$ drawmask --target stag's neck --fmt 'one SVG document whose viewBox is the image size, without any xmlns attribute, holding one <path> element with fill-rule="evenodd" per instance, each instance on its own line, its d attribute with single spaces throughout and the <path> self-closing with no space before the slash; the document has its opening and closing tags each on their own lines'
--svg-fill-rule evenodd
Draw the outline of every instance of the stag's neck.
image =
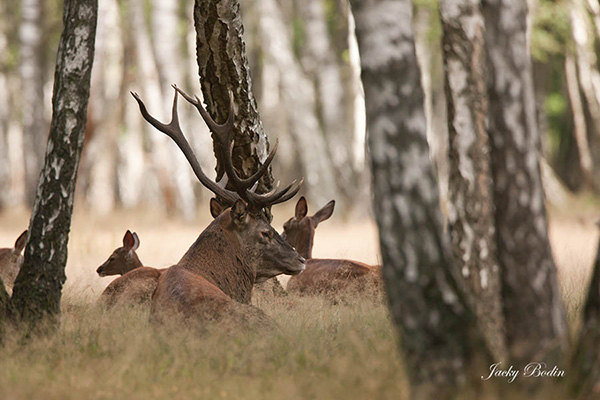
<svg viewBox="0 0 600 400">
<path fill-rule="evenodd" d="M 252 290 L 256 276 L 252 268 L 244 261 L 246 256 L 239 240 L 232 234 L 221 227 L 219 217 L 205 229 L 179 262 L 178 265 L 192 272 L 202 276 L 218 287 L 231 298 L 242 303 L 250 303 Z"/>
</svg>

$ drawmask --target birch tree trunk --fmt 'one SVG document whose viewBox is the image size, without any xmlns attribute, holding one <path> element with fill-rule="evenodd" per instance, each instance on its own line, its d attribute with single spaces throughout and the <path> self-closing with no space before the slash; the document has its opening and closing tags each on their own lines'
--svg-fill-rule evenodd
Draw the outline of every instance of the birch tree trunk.
<svg viewBox="0 0 600 400">
<path fill-rule="evenodd" d="M 274 66 L 277 70 L 282 100 L 289 119 L 288 123 L 302 164 L 307 190 L 315 203 L 322 204 L 339 197 L 331 159 L 328 153 L 327 144 L 321 131 L 315 111 L 316 107 L 316 100 L 314 87 L 296 62 L 291 45 L 291 39 L 283 22 L 283 18 L 276 2 L 272 0 L 262 0 L 256 3 L 259 15 L 259 31 L 264 51 L 265 63 Z"/>
<path fill-rule="evenodd" d="M 481 331 L 494 355 L 495 361 L 507 360 L 501 293 L 500 272 L 496 257 L 494 209 L 491 178 L 487 124 L 488 104 L 484 77 L 485 67 L 484 23 L 479 0 L 441 0 L 440 4 L 443 32 L 443 44 L 445 71 L 445 87 L 448 110 L 450 176 L 449 185 L 449 223 L 455 260 L 461 265 L 461 273 L 467 285 L 471 307 L 475 310 Z"/>
<path fill-rule="evenodd" d="M 178 2 L 171 0 L 152 0 L 152 27 L 154 56 L 162 90 L 163 108 L 163 115 L 169 115 L 172 105 L 172 84 L 184 85 L 185 81 L 183 72 L 181 67 L 186 65 L 181 55 L 181 49 L 183 45 L 183 41 L 179 34 Z M 177 147 L 170 145 L 169 149 L 172 162 L 170 166 L 170 174 L 173 178 L 177 198 L 176 204 L 178 209 L 186 220 L 190 220 L 194 218 L 196 210 L 196 200 L 192 183 L 192 173 L 185 157 Z M 185 118 L 188 114 L 183 112 L 181 116 Z"/>
<path fill-rule="evenodd" d="M 89 205 L 94 212 L 101 215 L 106 214 L 114 209 L 116 201 L 116 185 L 117 166 L 116 145 L 120 122 L 122 118 L 120 97 L 122 84 L 123 47 L 121 41 L 120 14 L 117 2 L 113 0 L 105 0 L 99 4 L 98 28 L 96 38 L 94 68 L 91 79 L 90 105 L 88 115 L 88 129 L 92 127 L 86 144 L 84 160 L 85 168 L 80 169 L 88 172 L 86 197 Z"/>
<path fill-rule="evenodd" d="M 415 9 L 414 21 L 416 50 L 421 72 L 421 80 L 425 96 L 425 113 L 427 120 L 427 135 L 430 151 L 430 156 L 433 162 L 434 170 L 438 183 L 441 209 L 446 221 L 448 217 L 448 189 L 449 171 L 448 148 L 448 124 L 446 100 L 444 90 L 444 72 L 441 42 L 432 40 L 431 28 L 432 8 L 429 4 Z"/>
<path fill-rule="evenodd" d="M 537 129 L 527 26 L 527 3 L 504 0 L 482 0 L 482 9 L 486 27 L 485 38 L 488 57 L 489 132 L 491 139 L 491 157 L 493 178 L 498 257 L 502 275 L 503 297 L 509 355 L 518 369 L 531 361 L 555 363 L 566 345 L 567 333 L 566 320 L 556 277 L 556 269 L 552 256 L 548 239 L 543 189 L 540 177 L 539 154 L 539 134 Z"/>
<path fill-rule="evenodd" d="M 229 91 L 233 94 L 236 110 L 233 132 L 234 144 L 233 163 L 242 176 L 249 176 L 257 170 L 259 165 L 266 160 L 269 148 L 268 139 L 264 131 L 253 92 L 251 78 L 245 48 L 239 2 L 235 0 L 209 0 L 205 1 L 195 0 L 194 7 L 194 20 L 196 32 L 196 53 L 202 91 L 207 110 L 218 123 L 225 122 L 229 109 Z M 270 168 L 258 183 L 257 192 L 267 192 L 272 188 L 273 180 Z M 222 176 L 223 168 L 217 161 L 217 177 Z M 266 210 L 266 217 L 271 221 L 270 211 Z"/>
<path fill-rule="evenodd" d="M 12 302 L 20 319 L 35 329 L 44 317 L 57 317 L 60 313 L 61 290 L 66 277 L 67 245 L 72 213 L 78 164 L 84 140 L 87 106 L 89 96 L 91 71 L 94 55 L 94 44 L 97 15 L 97 0 L 65 0 L 63 14 L 63 32 L 59 43 L 52 101 L 53 112 L 44 168 L 39 181 L 25 251 L 24 263 L 14 285 Z"/>
<path fill-rule="evenodd" d="M 143 96 L 147 102 L 148 109 L 160 120 L 165 120 L 166 115 L 163 111 L 163 105 L 162 92 L 157 68 L 153 54 L 149 30 L 145 19 L 144 0 L 132 0 L 130 4 L 131 12 L 130 20 L 134 28 L 134 35 L 136 62 L 139 71 L 137 79 Z M 152 205 L 164 207 L 168 212 L 172 212 L 176 207 L 175 190 L 170 170 L 172 162 L 169 146 L 174 146 L 165 135 L 161 134 L 148 124 L 143 124 L 148 138 L 151 144 L 150 148 L 151 168 L 146 175 L 146 183 L 148 187 L 158 189 L 149 191 L 145 189 L 148 194 L 149 200 Z M 168 93 L 167 98 L 172 98 L 172 92 Z"/>
<path fill-rule="evenodd" d="M 356 184 L 358 176 L 355 170 L 352 150 L 353 140 L 353 133 L 349 124 L 350 120 L 346 114 L 344 84 L 341 74 L 341 69 L 330 36 L 326 22 L 325 9 L 325 4 L 323 0 L 303 0 L 298 3 L 304 26 L 305 38 L 305 43 L 301 60 L 304 67 L 311 79 L 316 90 L 316 101 L 320 115 L 321 124 L 327 143 L 339 190 L 343 197 L 342 205 L 350 202 L 360 189 Z"/>
<path fill-rule="evenodd" d="M 47 127 L 44 117 L 43 69 L 42 26 L 42 17 L 43 0 L 21 0 L 21 7 L 22 20 L 19 31 L 20 42 L 20 70 L 22 82 L 23 102 L 23 147 L 25 166 L 25 200 L 28 205 L 33 205 L 36 187 L 40 173 L 44 152 L 44 145 L 47 139 Z"/>
<path fill-rule="evenodd" d="M 592 273 L 592 275 L 583 309 L 583 316 L 576 349 L 572 362 L 574 372 L 574 376 L 571 381 L 571 387 L 577 399 L 588 400 L 593 400 L 600 397 L 600 353 L 598 350 L 598 343 L 600 343 L 600 241 L 599 239 L 598 251 Z"/>
<path fill-rule="evenodd" d="M 380 235 L 380 243 L 383 262 L 383 276 L 389 297 L 391 313 L 399 330 L 401 346 L 412 393 L 410 397 L 416 399 L 455 399 L 464 389 L 464 384 L 474 383 L 477 367 L 477 353 L 488 354 L 477 330 L 475 318 L 464 297 L 458 272 L 452 262 L 448 242 L 442 232 L 442 218 L 439 207 L 438 190 L 430 160 L 426 134 L 426 121 L 424 113 L 424 98 L 416 56 L 412 28 L 412 3 L 408 0 L 397 1 L 351 0 L 356 23 L 356 33 L 361 55 L 362 77 L 366 98 L 368 139 L 373 175 L 374 208 Z"/>
<path fill-rule="evenodd" d="M 592 130 L 599 139 L 600 137 L 600 73 L 597 66 L 598 61 L 594 46 L 594 31 L 584 0 L 572 0 L 572 6 L 570 12 L 570 19 L 572 30 L 572 34 L 575 44 L 575 52 L 577 61 L 579 85 L 586 101 L 586 107 L 592 121 Z M 579 152 L 579 159 L 582 170 L 585 185 L 590 189 L 597 190 L 600 181 L 596 181 L 592 172 L 593 168 L 593 160 L 587 138 L 588 132 L 581 132 L 576 130 L 576 141 Z M 571 86 L 573 83 L 572 77 L 567 74 L 571 71 L 566 71 L 567 77 L 571 79 Z M 574 88 L 569 87 L 569 92 Z M 570 94 L 571 99 L 574 96 Z"/>
<path fill-rule="evenodd" d="M 573 115 L 574 125 L 574 135 L 579 155 L 579 164 L 581 169 L 587 186 L 594 187 L 593 172 L 594 167 L 587 135 L 587 125 L 585 119 L 585 113 L 584 108 L 580 94 L 576 64 L 571 55 L 567 55 L 565 61 L 565 75 L 571 107 Z"/>
<path fill-rule="evenodd" d="M 5 6 L 0 3 L 0 187 L 4 189 L 0 191 L 0 211 L 6 206 L 9 201 L 10 173 L 10 166 L 8 148 L 9 108 L 10 104 L 8 78 L 6 73 L 8 46 L 8 41 L 6 33 L 6 20 Z"/>
</svg>

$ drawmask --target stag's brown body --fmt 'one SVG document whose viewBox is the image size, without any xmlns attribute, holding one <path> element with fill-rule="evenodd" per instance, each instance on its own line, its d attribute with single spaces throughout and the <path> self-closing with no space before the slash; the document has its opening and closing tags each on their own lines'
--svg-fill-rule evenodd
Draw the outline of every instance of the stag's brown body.
<svg viewBox="0 0 600 400">
<path fill-rule="evenodd" d="M 23 263 L 23 259 L 22 252 L 26 243 L 27 229 L 18 237 L 13 248 L 4 248 L 0 249 L 0 277 L 2 280 L 8 293 L 12 293 L 12 289 L 17 276 Z"/>
<path fill-rule="evenodd" d="M 333 213 L 335 202 L 330 202 L 312 216 L 307 215 L 308 209 L 306 201 L 302 196 L 296 206 L 295 215 L 284 224 L 284 236 L 307 261 L 305 270 L 299 275 L 291 277 L 287 286 L 287 291 L 305 294 L 326 294 L 352 290 L 362 291 L 366 289 L 379 289 L 381 284 L 380 273 L 380 266 L 373 266 L 357 261 L 341 259 L 320 259 L 312 258 L 312 250 L 315 231 L 319 223 L 329 218 Z"/>
</svg>

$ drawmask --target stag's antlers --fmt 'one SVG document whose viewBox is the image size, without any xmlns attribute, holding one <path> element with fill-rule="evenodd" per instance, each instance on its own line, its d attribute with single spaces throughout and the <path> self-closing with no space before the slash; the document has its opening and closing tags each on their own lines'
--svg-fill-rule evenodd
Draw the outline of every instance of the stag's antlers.
<svg viewBox="0 0 600 400">
<path fill-rule="evenodd" d="M 277 142 L 263 164 L 259 166 L 258 170 L 248 178 L 241 178 L 237 173 L 233 165 L 232 156 L 234 142 L 231 134 L 234 126 L 234 100 L 230 92 L 230 107 L 227 121 L 223 124 L 217 124 L 203 107 L 197 96 L 191 97 L 175 85 L 172 85 L 175 90 L 172 112 L 172 118 L 170 124 L 163 124 L 150 115 L 137 93 L 131 92 L 139 105 L 141 113 L 145 120 L 172 139 L 182 151 L 200 182 L 207 188 L 230 205 L 234 204 L 236 200 L 243 199 L 255 212 L 265 207 L 286 201 L 294 196 L 299 191 L 304 179 L 296 180 L 279 191 L 279 181 L 275 185 L 274 189 L 267 193 L 261 194 L 255 192 L 256 184 L 266 172 L 276 153 L 278 146 Z M 177 108 L 178 93 L 182 95 L 187 101 L 194 105 L 213 134 L 218 143 L 220 156 L 227 178 L 231 183 L 235 191 L 226 190 L 225 186 L 212 180 L 205 175 L 179 124 Z"/>
</svg>

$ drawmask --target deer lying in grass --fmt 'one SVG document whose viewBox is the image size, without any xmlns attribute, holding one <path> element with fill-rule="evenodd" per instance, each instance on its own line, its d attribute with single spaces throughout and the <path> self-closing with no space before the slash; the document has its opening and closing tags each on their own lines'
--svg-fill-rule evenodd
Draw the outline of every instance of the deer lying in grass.
<svg viewBox="0 0 600 400">
<path fill-rule="evenodd" d="M 156 320 L 166 315 L 178 314 L 189 320 L 203 321 L 231 316 L 235 319 L 265 320 L 262 312 L 249 304 L 254 283 L 263 281 L 282 273 L 292 275 L 300 273 L 305 268 L 305 260 L 261 217 L 261 209 L 288 200 L 297 193 L 303 181 L 295 182 L 278 191 L 278 185 L 269 193 L 259 194 L 252 189 L 266 171 L 277 150 L 276 144 L 258 171 L 248 178 L 240 178 L 232 163 L 234 106 L 231 96 L 228 120 L 222 125 L 217 124 L 202 107 L 198 98 L 192 98 L 173 85 L 176 90 L 173 105 L 171 122 L 165 125 L 152 117 L 137 94 L 131 93 L 138 102 L 143 117 L 153 126 L 170 137 L 182 151 L 200 182 L 231 207 L 223 212 L 204 230 L 178 263 L 162 273 L 152 300 L 151 316 Z M 233 191 L 207 177 L 202 170 L 179 125 L 177 113 L 177 103 L 178 93 L 195 106 L 208 126 L 217 142 L 218 153 L 227 179 L 233 187 Z"/>
<path fill-rule="evenodd" d="M 23 262 L 23 255 L 21 254 L 25 246 L 28 231 L 26 229 L 16 240 L 13 248 L 4 248 L 0 249 L 0 277 L 8 293 L 11 294 L 14 283 Z"/>
<path fill-rule="evenodd" d="M 116 249 L 107 260 L 97 270 L 98 275 L 102 277 L 113 275 L 121 275 L 120 277 L 112 281 L 105 289 L 101 295 L 99 301 L 104 305 L 109 307 L 119 304 L 140 304 L 149 303 L 152 295 L 157 286 L 159 277 L 167 269 L 159 269 L 143 266 L 136 253 L 140 243 L 138 235 L 127 230 L 123 238 L 123 246 Z"/>
<path fill-rule="evenodd" d="M 291 277 L 287 286 L 287 291 L 310 294 L 325 293 L 332 293 L 349 289 L 363 290 L 368 287 L 378 286 L 380 281 L 380 267 L 368 265 L 357 261 L 338 259 L 318 259 L 312 258 L 312 252 L 315 230 L 320 223 L 330 218 L 334 210 L 335 203 L 333 199 L 312 216 L 308 216 L 308 206 L 305 198 L 301 197 L 298 201 L 295 210 L 295 215 L 284 224 L 284 237 L 307 261 L 306 270 L 299 275 Z"/>
</svg>

